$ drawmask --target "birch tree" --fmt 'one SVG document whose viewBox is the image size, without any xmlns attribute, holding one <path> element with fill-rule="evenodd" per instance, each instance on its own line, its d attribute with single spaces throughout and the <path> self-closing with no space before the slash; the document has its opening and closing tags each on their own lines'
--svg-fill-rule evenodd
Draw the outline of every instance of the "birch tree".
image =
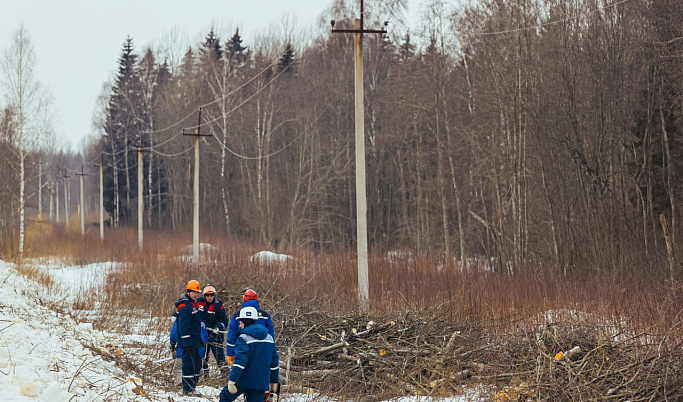
<svg viewBox="0 0 683 402">
<path fill-rule="evenodd" d="M 18 253 L 21 258 L 24 251 L 24 241 L 26 206 L 26 162 L 27 154 L 39 144 L 39 140 L 45 131 L 45 116 L 49 116 L 50 100 L 47 92 L 43 90 L 35 76 L 36 60 L 29 33 L 23 25 L 15 31 L 10 46 L 5 49 L 0 65 L 3 73 L 3 86 L 8 105 L 14 110 L 16 122 L 16 151 L 18 155 L 19 185 L 19 238 Z"/>
</svg>

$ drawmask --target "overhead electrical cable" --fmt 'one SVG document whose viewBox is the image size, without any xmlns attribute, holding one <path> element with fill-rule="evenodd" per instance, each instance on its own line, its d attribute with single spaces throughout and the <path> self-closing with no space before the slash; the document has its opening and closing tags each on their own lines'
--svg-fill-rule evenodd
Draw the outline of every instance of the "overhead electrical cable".
<svg viewBox="0 0 683 402">
<path fill-rule="evenodd" d="M 257 91 L 242 102 L 236 106 L 220 116 L 215 118 L 208 121 L 203 122 L 202 124 L 210 124 L 219 120 L 225 116 L 230 114 L 251 100 L 274 81 L 290 66 L 295 63 L 293 62 L 289 64 L 283 69 L 262 87 L 257 90 Z M 183 132 L 181 131 L 174 136 L 163 142 L 155 145 L 149 148 L 151 150 L 156 147 L 160 146 L 169 142 Z M 189 129 L 195 128 L 199 127 L 195 125 L 188 128 Z M 206 105 L 202 106 L 202 108 Z"/>
<path fill-rule="evenodd" d="M 505 34 L 538 29 L 583 17 L 599 11 L 605 10 L 633 0 L 619 0 L 617 2 L 607 5 L 582 13 L 557 20 L 551 21 L 537 25 L 497 31 L 479 32 L 472 33 L 473 36 L 489 36 Z M 426 33 L 430 33 L 434 30 L 426 29 L 417 30 L 413 32 Z M 442 33 L 455 35 L 453 32 L 442 32 Z"/>
<path fill-rule="evenodd" d="M 287 148 L 295 142 L 306 133 L 310 132 L 310 128 L 307 128 L 297 135 L 296 137 L 279 149 L 266 155 L 252 157 L 239 154 L 235 151 L 230 148 L 224 143 L 214 134 L 213 135 L 222 148 L 229 152 L 231 154 L 239 158 L 246 160 L 256 160 L 265 159 L 277 154 Z M 319 116 L 314 119 L 314 122 L 317 122 L 322 116 L 322 112 Z"/>
<path fill-rule="evenodd" d="M 148 149 L 153 150 L 153 149 L 161 146 L 171 141 L 183 133 L 180 131 L 173 136 L 153 146 L 148 147 Z"/>
<path fill-rule="evenodd" d="M 277 59 L 254 76 L 235 89 L 226 94 L 221 97 L 217 98 L 212 101 L 205 104 L 198 106 L 203 108 L 209 106 L 222 100 L 232 95 L 243 88 L 257 78 L 267 71 L 272 67 L 278 63 L 279 59 Z M 172 128 L 177 126 L 181 123 L 186 120 L 190 117 L 194 115 L 195 111 L 193 111 L 181 119 L 170 125 L 164 128 L 160 129 L 147 131 L 143 131 L 143 133 L 150 134 L 155 134 L 164 132 Z M 196 126 L 192 126 L 191 128 L 196 128 Z M 285 54 L 284 52 L 280 57 Z"/>
<path fill-rule="evenodd" d="M 112 153 L 104 151 L 100 152 L 104 155 L 111 156 L 116 156 L 121 154 L 127 151 L 125 149 L 121 149 L 123 150 L 113 153 Z"/>
<path fill-rule="evenodd" d="M 549 26 L 568 21 L 592 14 L 593 13 L 611 8 L 624 3 L 631 1 L 632 0 L 620 0 L 615 3 L 611 4 L 591 10 L 587 12 L 557 20 L 544 23 L 539 25 L 499 31 L 487 32 L 475 33 L 474 35 L 480 36 L 493 35 L 497 35 L 537 29 Z"/>
<path fill-rule="evenodd" d="M 179 156 L 188 152 L 194 149 L 194 147 L 193 145 L 183 151 L 177 153 L 171 154 L 162 153 L 162 152 L 152 149 L 151 152 L 158 155 L 166 157 L 172 157 Z"/>
<path fill-rule="evenodd" d="M 202 123 L 205 124 L 210 124 L 221 119 L 225 116 L 230 114 L 248 102 L 269 86 L 292 65 L 296 62 L 292 61 L 252 95 L 236 106 L 225 113 L 216 118 Z M 193 149 L 193 146 L 177 153 L 169 154 L 156 150 L 156 148 L 163 146 L 182 134 L 181 130 L 173 136 L 167 139 L 162 142 L 146 148 L 158 155 L 166 157 L 172 157 L 179 156 L 188 152 Z M 256 75 L 231 92 L 225 95 L 199 107 L 203 108 L 224 99 L 238 91 L 266 72 L 280 61 L 277 59 L 262 70 Z M 152 131 L 143 131 L 143 133 L 151 134 L 160 133 L 178 125 L 192 115 L 194 112 L 165 128 Z M 115 153 L 111 153 L 103 152 L 103 154 L 111 156 L 123 154 L 126 150 L 124 149 Z M 237 156 L 239 156 L 218 140 L 218 142 L 227 150 Z M 285 146 L 285 148 L 298 139 L 303 133 Z M 187 128 L 188 129 L 196 128 L 199 126 L 195 125 Z M 133 166 L 129 166 L 128 170 L 137 165 L 137 163 Z M 282 149 L 272 154 L 268 155 L 269 156 L 281 151 Z M 211 134 L 217 139 L 216 134 Z M 127 170 L 123 168 L 119 170 Z"/>
<path fill-rule="evenodd" d="M 217 117 L 213 119 L 203 122 L 203 124 L 210 124 L 219 120 L 235 111 L 252 99 L 262 91 L 272 84 L 272 83 L 292 65 L 296 62 L 293 61 L 275 75 L 271 80 L 266 83 L 253 94 L 247 98 L 242 102 L 233 108 Z M 193 127 L 189 127 L 190 129 L 198 127 L 193 125 Z"/>
</svg>

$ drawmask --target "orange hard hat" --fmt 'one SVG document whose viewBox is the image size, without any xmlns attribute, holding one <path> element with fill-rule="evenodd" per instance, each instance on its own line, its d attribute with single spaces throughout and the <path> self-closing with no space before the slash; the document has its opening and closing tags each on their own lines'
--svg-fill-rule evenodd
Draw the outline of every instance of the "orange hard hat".
<svg viewBox="0 0 683 402">
<path fill-rule="evenodd" d="M 187 283 L 186 290 L 197 292 L 201 292 L 201 288 L 199 282 L 195 280 L 191 280 Z"/>
<path fill-rule="evenodd" d="M 215 295 L 216 291 L 214 287 L 211 285 L 206 285 L 203 291 L 204 296 L 205 295 Z"/>
<path fill-rule="evenodd" d="M 249 289 L 244 293 L 243 300 L 244 301 L 253 300 L 257 300 L 258 298 L 258 297 L 255 291 L 251 289 Z"/>
</svg>

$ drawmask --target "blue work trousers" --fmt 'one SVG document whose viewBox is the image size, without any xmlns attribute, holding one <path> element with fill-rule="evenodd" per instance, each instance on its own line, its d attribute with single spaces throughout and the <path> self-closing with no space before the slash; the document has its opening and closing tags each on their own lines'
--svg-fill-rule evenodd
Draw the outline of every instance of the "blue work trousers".
<svg viewBox="0 0 683 402">
<path fill-rule="evenodd" d="M 259 390 L 251 390 L 239 387 L 237 387 L 237 393 L 233 394 L 228 391 L 227 384 L 222 390 L 219 396 L 219 402 L 231 402 L 236 400 L 240 395 L 244 394 L 245 396 L 246 402 L 263 402 L 265 393 L 265 391 Z"/>
<path fill-rule="evenodd" d="M 220 370 L 225 370 L 226 360 L 222 334 L 209 334 L 208 342 L 206 346 L 206 354 L 203 365 L 204 371 L 209 369 L 208 363 L 212 353 Z"/>
<path fill-rule="evenodd" d="M 196 389 L 202 366 L 202 360 L 198 348 L 192 347 L 185 347 L 183 351 L 182 360 L 182 386 L 184 392 L 190 392 Z"/>
</svg>

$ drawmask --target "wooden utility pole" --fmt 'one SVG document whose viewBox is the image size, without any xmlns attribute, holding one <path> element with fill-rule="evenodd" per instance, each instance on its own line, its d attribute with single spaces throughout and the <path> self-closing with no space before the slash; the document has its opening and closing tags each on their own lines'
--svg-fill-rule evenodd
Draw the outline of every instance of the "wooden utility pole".
<svg viewBox="0 0 683 402">
<path fill-rule="evenodd" d="M 194 142 L 195 166 L 194 165 L 193 202 L 193 262 L 198 265 L 199 261 L 199 154 L 199 141 L 202 136 L 208 137 L 212 134 L 201 134 L 200 130 L 201 128 L 201 113 L 202 109 L 200 106 L 199 111 L 198 124 L 195 130 L 195 133 L 186 133 L 184 128 L 181 134 L 195 137 Z"/>
<path fill-rule="evenodd" d="M 68 192 L 68 179 L 71 177 L 66 174 L 66 170 L 65 168 L 63 177 L 64 179 L 64 190 L 65 212 L 65 227 L 68 227 L 69 223 L 69 213 Z"/>
<path fill-rule="evenodd" d="M 364 29 L 363 23 L 364 13 L 364 1 L 360 0 L 360 19 L 356 19 L 354 29 L 334 29 L 335 21 L 332 21 L 332 33 L 354 33 L 354 84 L 355 94 L 355 152 L 356 174 L 356 204 L 357 226 L 357 245 L 359 300 L 360 309 L 366 312 L 369 308 L 368 251 L 367 242 L 367 214 L 365 160 L 364 110 L 363 63 L 363 34 L 368 33 L 383 34 L 387 31 L 383 29 L 379 30 Z"/>
<path fill-rule="evenodd" d="M 140 145 L 138 149 L 135 150 L 138 152 L 138 172 L 137 177 L 138 185 L 137 183 L 138 191 L 138 240 L 139 250 L 142 251 L 143 249 L 143 220 L 144 204 L 144 200 L 143 163 L 143 152 L 150 152 L 150 149 L 142 149 L 142 132 L 140 135 Z"/>
<path fill-rule="evenodd" d="M 82 166 L 81 173 L 76 173 L 77 176 L 79 176 L 80 186 L 80 203 L 79 207 L 80 213 L 80 223 L 81 233 L 82 237 L 85 234 L 84 225 L 84 182 L 83 177 L 86 175 L 83 170 L 83 164 Z"/>
<path fill-rule="evenodd" d="M 103 160 L 104 156 L 102 153 L 101 158 L 101 164 L 99 164 L 99 216 L 100 236 L 100 240 L 103 241 L 104 237 L 104 230 L 103 225 L 104 227 L 103 219 L 104 215 L 103 198 L 103 169 L 104 165 Z"/>
</svg>

